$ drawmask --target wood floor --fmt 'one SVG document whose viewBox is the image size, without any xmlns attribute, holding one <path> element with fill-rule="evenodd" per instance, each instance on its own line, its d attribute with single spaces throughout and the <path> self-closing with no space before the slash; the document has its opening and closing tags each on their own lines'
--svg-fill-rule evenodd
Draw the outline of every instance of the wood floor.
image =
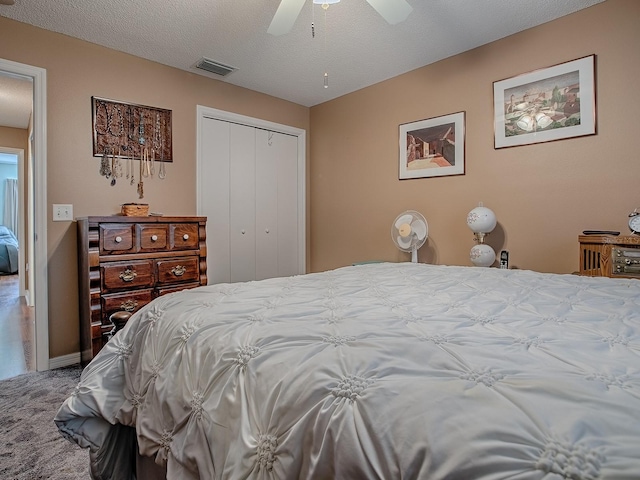
<svg viewBox="0 0 640 480">
<path fill-rule="evenodd" d="M 24 298 L 19 297 L 19 275 L 0 275 L 0 380 L 13 377 L 29 371 L 35 370 L 34 340 L 35 330 L 34 326 L 35 322 L 34 307 L 27 307 Z"/>
</svg>

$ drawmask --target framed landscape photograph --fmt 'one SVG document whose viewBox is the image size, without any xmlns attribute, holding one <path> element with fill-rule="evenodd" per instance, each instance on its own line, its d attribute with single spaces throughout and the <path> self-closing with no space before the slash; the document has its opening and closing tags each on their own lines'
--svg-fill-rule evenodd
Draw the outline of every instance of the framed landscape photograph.
<svg viewBox="0 0 640 480">
<path fill-rule="evenodd" d="M 399 179 L 407 179 L 458 175 L 465 174 L 465 111 L 451 114 L 400 125 L 399 130 Z"/>
<path fill-rule="evenodd" d="M 500 81 L 494 82 L 494 130 L 495 134 L 494 147 L 499 148 L 531 144 L 594 134 L 596 133 L 595 78 L 595 55 L 585 57 Z"/>
</svg>

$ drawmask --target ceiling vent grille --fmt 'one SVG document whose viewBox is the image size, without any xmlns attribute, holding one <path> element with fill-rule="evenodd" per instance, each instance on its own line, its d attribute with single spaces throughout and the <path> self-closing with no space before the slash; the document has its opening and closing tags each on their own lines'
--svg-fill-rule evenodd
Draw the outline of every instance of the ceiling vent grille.
<svg viewBox="0 0 640 480">
<path fill-rule="evenodd" d="M 196 68 L 204 70 L 214 74 L 222 76 L 226 76 L 231 73 L 237 70 L 237 68 L 222 64 L 206 58 L 202 58 L 195 66 Z"/>
</svg>

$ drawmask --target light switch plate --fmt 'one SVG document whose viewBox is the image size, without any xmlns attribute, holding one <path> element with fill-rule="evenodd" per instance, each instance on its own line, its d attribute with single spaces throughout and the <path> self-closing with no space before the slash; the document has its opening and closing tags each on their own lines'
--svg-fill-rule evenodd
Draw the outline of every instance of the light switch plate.
<svg viewBox="0 0 640 480">
<path fill-rule="evenodd" d="M 53 221 L 73 221 L 73 205 L 69 204 L 53 204 Z"/>
</svg>

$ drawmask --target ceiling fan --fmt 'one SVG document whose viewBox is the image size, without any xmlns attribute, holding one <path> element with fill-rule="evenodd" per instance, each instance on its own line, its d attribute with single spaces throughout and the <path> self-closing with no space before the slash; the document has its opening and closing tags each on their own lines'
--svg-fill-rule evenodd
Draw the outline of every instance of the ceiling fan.
<svg viewBox="0 0 640 480">
<path fill-rule="evenodd" d="M 281 0 L 280 4 L 268 29 L 267 32 L 275 36 L 284 34 L 289 32 L 293 26 L 306 0 Z M 388 23 L 393 25 L 404 21 L 412 11 L 412 7 L 408 4 L 406 0 L 366 0 Z M 313 3 L 324 4 L 338 3 L 341 0 L 313 0 Z"/>
</svg>

